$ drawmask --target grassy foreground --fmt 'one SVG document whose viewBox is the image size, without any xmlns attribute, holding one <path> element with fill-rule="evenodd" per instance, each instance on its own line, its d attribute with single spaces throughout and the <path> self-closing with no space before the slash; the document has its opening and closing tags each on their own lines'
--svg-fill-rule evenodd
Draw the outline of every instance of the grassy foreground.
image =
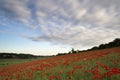
<svg viewBox="0 0 120 80">
<path fill-rule="evenodd" d="M 0 59 L 0 68 L 11 65 L 16 64 L 22 63 L 35 60 L 36 59 Z"/>
<path fill-rule="evenodd" d="M 120 47 L 115 48 L 101 50 L 98 50 L 94 51 L 84 52 L 77 54 L 71 54 L 67 55 L 59 56 L 54 57 L 40 60 L 36 60 L 19 64 L 15 64 L 7 67 L 0 68 L 0 80 L 120 80 Z"/>
</svg>

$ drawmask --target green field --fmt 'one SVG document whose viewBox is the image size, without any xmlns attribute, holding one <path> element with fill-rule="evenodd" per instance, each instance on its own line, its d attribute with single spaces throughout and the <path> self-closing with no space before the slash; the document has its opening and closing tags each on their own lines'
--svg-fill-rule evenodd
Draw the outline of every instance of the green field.
<svg viewBox="0 0 120 80">
<path fill-rule="evenodd" d="M 15 64 L 26 62 L 31 61 L 36 59 L 0 59 L 0 68 L 3 67 L 10 65 Z"/>
<path fill-rule="evenodd" d="M 17 64 L 27 62 L 35 60 L 47 58 L 48 57 L 42 57 L 44 58 L 41 57 L 39 58 L 27 59 L 0 59 L 0 68 L 14 64 Z"/>
</svg>

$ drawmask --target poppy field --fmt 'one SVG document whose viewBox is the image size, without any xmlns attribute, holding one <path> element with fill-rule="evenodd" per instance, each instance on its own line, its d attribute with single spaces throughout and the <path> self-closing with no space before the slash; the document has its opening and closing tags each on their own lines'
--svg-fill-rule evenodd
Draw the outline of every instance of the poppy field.
<svg viewBox="0 0 120 80">
<path fill-rule="evenodd" d="M 15 64 L 0 68 L 0 80 L 120 80 L 120 47 L 115 47 L 117 48 L 112 48 L 100 50 L 90 51 L 73 54 L 62 55 L 60 56 L 56 56 L 44 59 L 29 61 L 31 62 L 18 63 L 20 64 Z"/>
</svg>

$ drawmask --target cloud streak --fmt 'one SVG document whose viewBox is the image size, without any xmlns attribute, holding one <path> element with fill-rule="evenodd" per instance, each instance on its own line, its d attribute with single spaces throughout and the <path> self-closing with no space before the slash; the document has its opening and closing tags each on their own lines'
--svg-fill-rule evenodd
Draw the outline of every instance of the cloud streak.
<svg viewBox="0 0 120 80">
<path fill-rule="evenodd" d="M 120 1 L 118 0 L 108 1 L 110 0 L 101 0 L 103 1 L 95 0 L 91 0 L 93 1 L 87 0 L 66 0 L 68 1 L 60 0 L 47 0 L 49 1 L 43 0 L 35 0 L 34 2 L 31 0 L 0 0 L 0 15 L 5 18 L 9 20 L 6 21 L 12 20 L 16 22 L 17 20 L 20 24 L 21 23 L 31 29 L 39 31 L 41 33 L 34 36 L 32 36 L 28 34 L 24 33 L 26 35 L 22 37 L 24 37 L 34 41 L 38 41 L 50 42 L 54 44 L 58 44 L 67 45 L 78 48 L 87 47 L 91 47 L 95 45 L 98 45 L 105 42 L 110 41 L 117 37 L 120 37 L 120 11 Z"/>
</svg>

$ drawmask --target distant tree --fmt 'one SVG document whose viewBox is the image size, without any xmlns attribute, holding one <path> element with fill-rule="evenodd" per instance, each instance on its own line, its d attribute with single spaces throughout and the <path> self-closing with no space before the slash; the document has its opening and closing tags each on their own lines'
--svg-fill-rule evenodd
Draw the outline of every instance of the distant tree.
<svg viewBox="0 0 120 80">
<path fill-rule="evenodd" d="M 74 48 L 72 48 L 71 53 L 74 53 Z"/>
<path fill-rule="evenodd" d="M 68 54 L 71 54 L 71 51 L 69 51 Z"/>
<path fill-rule="evenodd" d="M 97 50 L 99 48 L 96 46 L 92 48 L 90 49 L 92 50 Z"/>
<path fill-rule="evenodd" d="M 120 46 L 120 38 L 117 38 L 111 42 L 105 44 L 101 44 L 97 47 L 94 47 L 88 50 L 94 50 L 103 49 L 116 47 Z"/>
<path fill-rule="evenodd" d="M 75 48 L 72 48 L 71 53 L 75 53 L 78 52 L 73 49 Z"/>
<path fill-rule="evenodd" d="M 120 38 L 116 38 L 113 42 L 116 47 L 120 46 Z"/>
<path fill-rule="evenodd" d="M 104 49 L 105 48 L 105 44 L 101 44 L 100 46 L 99 44 L 99 49 Z"/>
<path fill-rule="evenodd" d="M 25 59 L 39 57 L 31 54 L 24 54 L 20 53 L 22 54 L 12 53 L 0 53 L 0 58 L 3 59 L 10 59 L 14 58 Z"/>
</svg>

